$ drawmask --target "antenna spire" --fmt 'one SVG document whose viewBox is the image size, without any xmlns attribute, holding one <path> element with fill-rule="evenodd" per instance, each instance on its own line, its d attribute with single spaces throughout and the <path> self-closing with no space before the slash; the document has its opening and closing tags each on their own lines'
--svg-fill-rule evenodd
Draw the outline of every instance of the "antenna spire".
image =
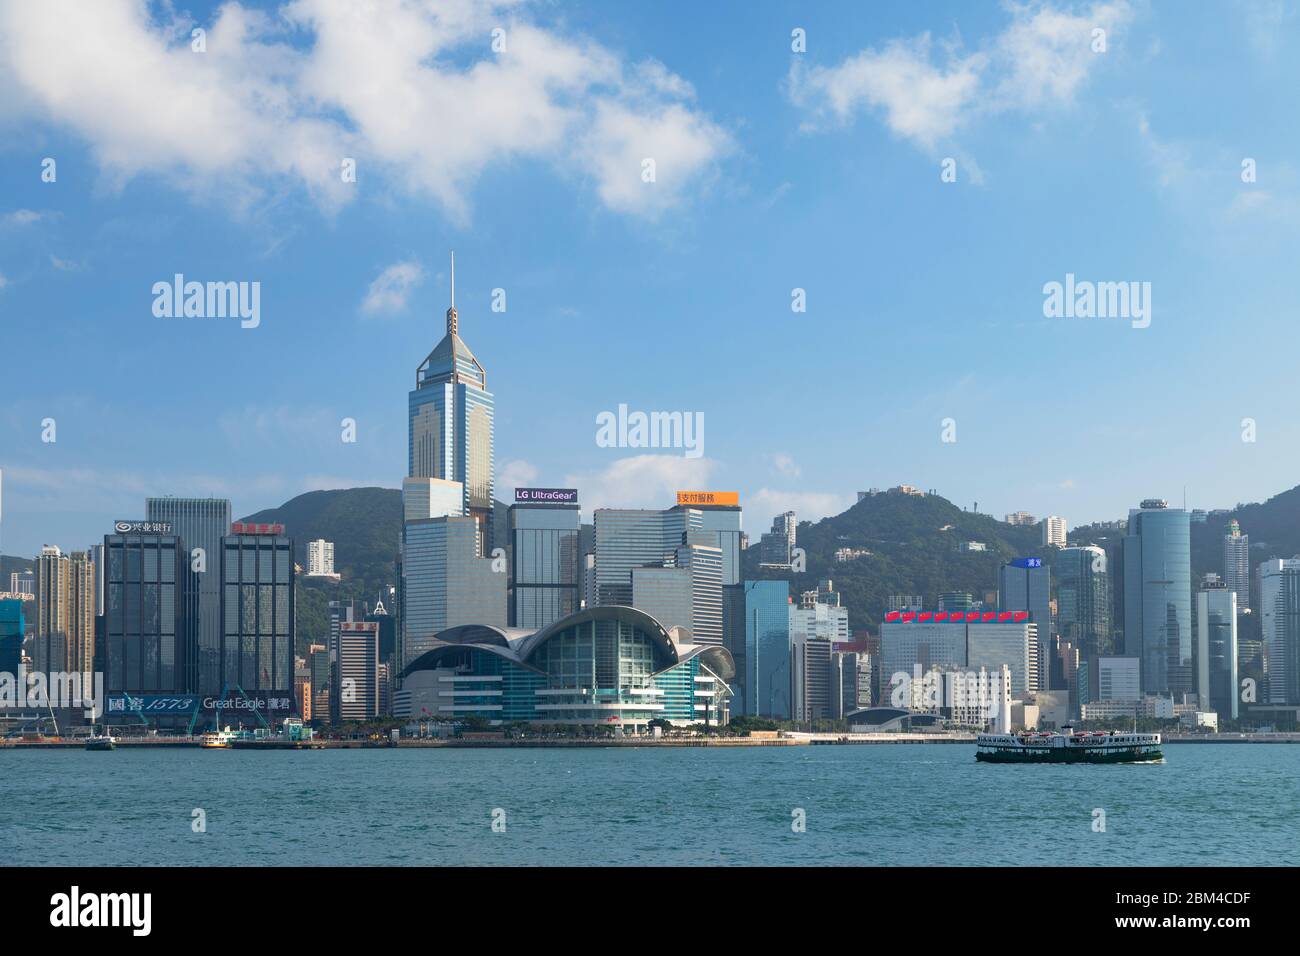
<svg viewBox="0 0 1300 956">
<path fill-rule="evenodd" d="M 450 306 L 446 313 L 447 327 L 447 333 L 450 335 L 458 334 L 458 317 L 455 305 L 455 269 L 454 250 L 451 255 L 450 290 L 451 294 L 450 299 Z"/>
</svg>

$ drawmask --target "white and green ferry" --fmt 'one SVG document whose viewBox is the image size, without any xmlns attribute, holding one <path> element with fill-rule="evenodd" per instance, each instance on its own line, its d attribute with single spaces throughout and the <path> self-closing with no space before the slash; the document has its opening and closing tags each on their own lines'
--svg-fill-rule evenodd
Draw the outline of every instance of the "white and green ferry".
<svg viewBox="0 0 1300 956">
<path fill-rule="evenodd" d="M 981 734 L 977 736 L 977 761 L 999 763 L 1112 763 L 1157 761 L 1163 758 L 1160 734 L 1128 732 L 1072 732 L 1072 728 L 1066 726 L 1063 733 L 1039 732 L 1024 732 L 1016 734 Z"/>
</svg>

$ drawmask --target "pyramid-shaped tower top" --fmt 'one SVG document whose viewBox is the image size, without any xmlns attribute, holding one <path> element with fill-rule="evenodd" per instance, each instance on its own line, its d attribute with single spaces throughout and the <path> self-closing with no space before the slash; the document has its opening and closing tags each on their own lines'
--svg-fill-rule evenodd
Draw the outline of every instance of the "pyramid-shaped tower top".
<svg viewBox="0 0 1300 956">
<path fill-rule="evenodd" d="M 458 316 L 454 300 L 455 290 L 454 251 L 451 256 L 451 302 L 446 314 L 446 333 L 444 337 L 417 370 L 417 389 L 437 382 L 454 381 L 464 381 L 486 390 L 486 371 L 458 334 Z"/>
</svg>

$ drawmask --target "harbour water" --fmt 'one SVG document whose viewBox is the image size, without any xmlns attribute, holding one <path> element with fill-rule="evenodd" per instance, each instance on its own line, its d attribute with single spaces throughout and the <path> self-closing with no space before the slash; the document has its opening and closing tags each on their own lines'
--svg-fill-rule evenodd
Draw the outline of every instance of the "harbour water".
<svg viewBox="0 0 1300 956">
<path fill-rule="evenodd" d="M 905 745 L 772 748 L 233 751 L 121 748 L 111 753 L 0 750 L 0 857 L 6 865 L 890 865 L 1295 865 L 1300 863 L 1300 745 L 1171 745 L 1163 764 L 1018 766 L 978 764 L 971 745 Z"/>
</svg>

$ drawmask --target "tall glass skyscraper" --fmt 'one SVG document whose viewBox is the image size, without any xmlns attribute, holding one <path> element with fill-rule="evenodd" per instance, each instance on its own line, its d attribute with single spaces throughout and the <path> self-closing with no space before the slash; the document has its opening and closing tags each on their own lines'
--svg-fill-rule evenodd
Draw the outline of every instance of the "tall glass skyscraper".
<svg viewBox="0 0 1300 956">
<path fill-rule="evenodd" d="M 205 569 L 199 573 L 199 630 L 197 645 L 198 693 L 218 694 L 222 686 L 220 655 L 222 637 L 221 622 L 221 582 L 219 569 L 222 538 L 230 532 L 232 518 L 230 501 L 226 499 L 162 497 L 146 499 L 146 520 L 152 522 L 169 522 L 173 531 L 190 549 L 203 548 Z"/>
<path fill-rule="evenodd" d="M 258 691 L 275 691 L 277 696 L 292 696 L 294 685 L 294 623 L 295 601 L 292 540 L 276 525 L 270 533 L 234 533 L 239 526 L 221 540 L 222 632 L 220 652 L 222 682 L 231 691 L 237 686 L 249 694 Z"/>
<path fill-rule="evenodd" d="M 191 567 L 184 541 L 175 534 L 123 533 L 104 536 L 104 633 L 105 663 L 96 667 L 105 674 L 105 689 L 107 693 L 194 692 L 197 679 L 195 647 L 198 627 L 197 579 Z"/>
<path fill-rule="evenodd" d="M 430 649 L 437 634 L 454 626 L 469 624 L 507 627 L 507 576 L 505 568 L 496 569 L 494 559 L 479 557 L 481 527 L 469 516 L 450 516 L 407 522 L 404 531 L 403 557 L 404 633 L 402 667 L 406 666 Z"/>
<path fill-rule="evenodd" d="M 1197 593 L 1197 691 L 1200 709 L 1215 710 L 1223 721 L 1238 718 L 1238 686 L 1237 595 L 1216 575 L 1208 574 Z"/>
<path fill-rule="evenodd" d="M 578 610 L 580 515 L 578 505 L 544 502 L 517 502 L 508 509 L 511 544 L 510 609 L 510 626 L 539 629 Z"/>
<path fill-rule="evenodd" d="M 790 667 L 791 655 L 789 583 L 783 580 L 743 581 L 744 605 L 744 672 L 736 675 L 743 689 L 743 714 L 778 719 L 791 719 L 790 687 Z"/>
<path fill-rule="evenodd" d="M 676 549 L 683 543 L 686 531 L 703 531 L 703 516 L 700 510 L 672 508 L 666 511 L 635 509 L 598 509 L 594 514 L 596 600 L 603 605 L 632 605 L 632 589 L 631 572 L 633 568 L 674 563 Z"/>
<path fill-rule="evenodd" d="M 1050 662 L 1055 652 L 1050 602 L 1051 569 L 1041 558 L 1032 557 L 1017 559 L 1001 567 L 999 575 L 999 602 L 1001 610 L 1028 611 L 1037 631 L 1037 643 L 1036 650 L 1041 689 L 1050 689 Z M 1013 686 L 1016 679 L 1013 667 Z"/>
<path fill-rule="evenodd" d="M 1081 665 L 1079 685 L 1081 703 L 1099 700 L 1097 688 L 1092 686 L 1091 677 L 1095 670 L 1091 662 L 1099 656 L 1111 656 L 1114 652 L 1112 629 L 1110 587 L 1105 551 L 1098 546 L 1065 547 L 1057 554 L 1056 563 L 1058 582 L 1058 630 L 1062 640 L 1069 642 L 1080 651 Z"/>
<path fill-rule="evenodd" d="M 486 388 L 486 371 L 458 334 L 458 316 L 454 303 L 454 257 L 451 282 L 452 300 L 446 315 L 446 335 L 417 369 L 416 386 L 409 394 L 408 445 L 408 476 L 461 482 L 463 486 L 463 514 L 479 519 L 485 547 L 491 548 L 491 519 L 494 496 L 493 460 L 494 398 Z"/>
<path fill-rule="evenodd" d="M 1260 608 L 1266 667 L 1266 703 L 1286 705 L 1300 704 L 1300 558 L 1271 559 L 1259 565 Z"/>
<path fill-rule="evenodd" d="M 1124 572 L 1125 653 L 1141 658 L 1143 693 L 1180 695 L 1193 691 L 1193 641 L 1191 617 L 1190 519 L 1186 510 L 1170 509 L 1165 500 L 1149 499 L 1130 512 L 1127 535 L 1124 539 Z"/>
</svg>

